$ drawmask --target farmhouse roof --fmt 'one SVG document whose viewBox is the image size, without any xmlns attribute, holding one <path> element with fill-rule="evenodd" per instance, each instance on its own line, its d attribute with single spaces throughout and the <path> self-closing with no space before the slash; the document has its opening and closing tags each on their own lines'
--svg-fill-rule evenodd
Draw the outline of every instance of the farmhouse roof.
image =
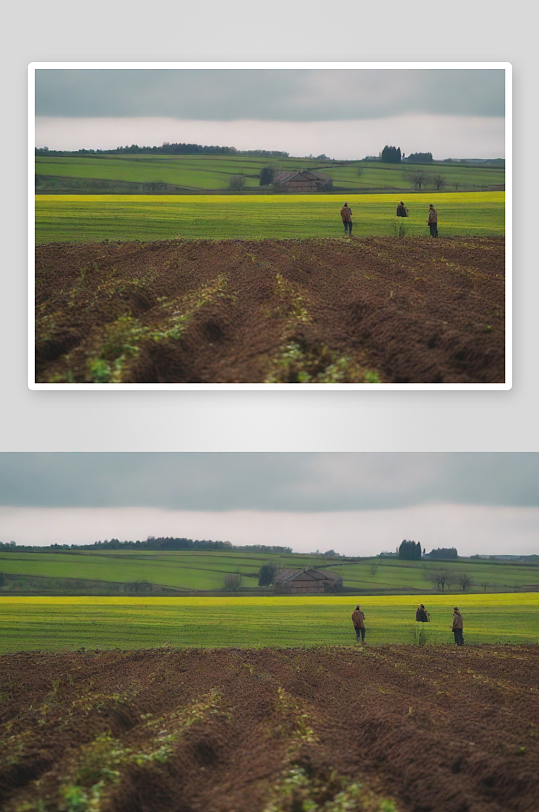
<svg viewBox="0 0 539 812">
<path fill-rule="evenodd" d="M 306 568 L 299 570 L 285 570 L 275 576 L 274 581 L 278 581 L 282 583 L 286 583 L 295 580 L 300 576 L 305 576 L 309 579 L 317 581 L 324 580 L 339 580 L 340 576 L 335 575 L 335 574 L 310 568 Z"/>
</svg>

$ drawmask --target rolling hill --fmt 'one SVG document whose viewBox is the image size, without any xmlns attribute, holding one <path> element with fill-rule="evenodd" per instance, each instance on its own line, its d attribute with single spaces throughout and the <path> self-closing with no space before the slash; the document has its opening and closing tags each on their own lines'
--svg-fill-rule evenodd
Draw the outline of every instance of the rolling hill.
<svg viewBox="0 0 539 812">
<path fill-rule="evenodd" d="M 240 594 L 268 594 L 268 589 L 258 587 L 258 570 L 268 561 L 283 569 L 314 567 L 328 569 L 342 577 L 344 590 L 358 594 L 392 594 L 407 593 L 428 594 L 437 591 L 428 579 L 428 571 L 444 567 L 454 574 L 465 571 L 473 581 L 466 591 L 475 592 L 509 592 L 524 589 L 539 589 L 539 564 L 468 559 L 453 561 L 407 561 L 389 558 L 333 558 L 324 556 L 298 554 L 282 555 L 190 551 L 108 550 L 70 550 L 34 552 L 15 550 L 0 552 L 0 572 L 4 577 L 4 584 L 0 588 L 0 594 L 121 594 L 148 589 L 154 594 L 223 594 L 226 574 L 237 573 L 241 575 Z M 455 582 L 449 591 L 462 592 L 461 587 Z M 140 586 L 141 582 L 148 582 L 149 586 Z"/>
</svg>

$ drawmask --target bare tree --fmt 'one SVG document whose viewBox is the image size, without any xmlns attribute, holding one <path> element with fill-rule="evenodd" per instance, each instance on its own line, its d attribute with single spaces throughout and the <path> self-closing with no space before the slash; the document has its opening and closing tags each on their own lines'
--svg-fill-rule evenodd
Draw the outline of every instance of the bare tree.
<svg viewBox="0 0 539 812">
<path fill-rule="evenodd" d="M 226 591 L 237 591 L 241 583 L 241 575 L 238 573 L 230 573 L 225 576 L 224 585 Z"/>
<path fill-rule="evenodd" d="M 418 169 L 409 169 L 403 170 L 403 175 L 405 180 L 416 189 L 420 191 L 428 185 L 431 181 L 431 174 L 425 170 L 420 168 Z"/>
<path fill-rule="evenodd" d="M 371 575 L 374 577 L 377 573 L 378 569 L 378 565 L 377 564 L 373 564 L 370 569 Z"/>
<path fill-rule="evenodd" d="M 356 173 L 357 177 L 361 177 L 364 171 L 364 167 L 360 165 L 356 167 Z"/>
<path fill-rule="evenodd" d="M 448 590 L 454 581 L 454 573 L 450 570 L 445 568 L 437 569 L 430 569 L 426 568 L 424 575 L 437 589 L 444 591 L 447 586 Z"/>
<path fill-rule="evenodd" d="M 434 570 L 424 567 L 424 578 L 430 582 L 434 588 L 439 588 L 438 577 L 438 572 Z"/>
<path fill-rule="evenodd" d="M 455 581 L 455 575 L 454 571 L 450 570 L 445 570 L 445 578 L 443 579 L 442 592 L 446 586 L 449 590 Z"/>
<path fill-rule="evenodd" d="M 456 579 L 458 583 L 461 587 L 463 591 L 472 586 L 473 582 L 472 577 L 465 572 L 457 572 L 456 575 Z"/>
<path fill-rule="evenodd" d="M 230 177 L 229 184 L 230 189 L 237 191 L 241 190 L 245 184 L 245 176 L 241 175 L 233 175 Z"/>
<path fill-rule="evenodd" d="M 446 177 L 441 174 L 436 174 L 432 175 L 430 181 L 439 192 L 442 188 L 442 187 L 446 185 Z"/>
</svg>

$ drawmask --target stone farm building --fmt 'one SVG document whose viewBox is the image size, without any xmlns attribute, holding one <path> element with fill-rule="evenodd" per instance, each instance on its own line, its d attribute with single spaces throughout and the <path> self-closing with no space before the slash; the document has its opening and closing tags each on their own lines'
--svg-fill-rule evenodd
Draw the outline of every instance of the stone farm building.
<svg viewBox="0 0 539 812">
<path fill-rule="evenodd" d="M 274 577 L 273 582 L 277 591 L 287 594 L 323 594 L 328 591 L 332 591 L 337 587 L 342 586 L 342 578 L 326 571 L 322 571 L 314 569 L 304 569 L 300 570 L 286 570 L 279 573 Z"/>
<path fill-rule="evenodd" d="M 303 170 L 297 171 L 283 171 L 276 173 L 273 179 L 273 187 L 281 191 L 293 192 L 318 192 L 327 190 L 331 188 L 333 183 L 332 178 L 319 172 Z"/>
</svg>

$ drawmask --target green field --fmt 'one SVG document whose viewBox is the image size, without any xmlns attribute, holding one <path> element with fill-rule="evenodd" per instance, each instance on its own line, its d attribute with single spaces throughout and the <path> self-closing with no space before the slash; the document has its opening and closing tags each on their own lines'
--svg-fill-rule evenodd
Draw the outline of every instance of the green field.
<svg viewBox="0 0 539 812">
<path fill-rule="evenodd" d="M 414 596 L 370 597 L 339 596 L 335 597 L 202 598 L 0 597 L 0 653 L 21 650 L 48 650 L 90 648 L 155 648 L 166 644 L 176 647 L 248 647 L 265 646 L 280 647 L 324 644 L 345 645 L 354 643 L 354 633 L 350 617 L 357 598 L 365 614 L 366 640 L 371 644 L 414 643 L 418 628 L 424 631 L 427 644 L 452 643 L 451 624 L 455 597 L 437 595 L 424 600 L 432 617 L 430 624 L 417 624 L 414 617 L 418 599 Z M 516 594 L 464 595 L 457 602 L 463 615 L 465 640 L 468 644 L 539 642 L 539 593 Z"/>
<path fill-rule="evenodd" d="M 209 155 L 170 156 L 166 155 L 125 155 L 61 156 L 36 156 L 35 171 L 39 179 L 36 189 L 66 189 L 83 192 L 95 187 L 97 181 L 113 190 L 115 184 L 162 184 L 189 192 L 227 190 L 231 175 L 244 175 L 245 188 L 265 192 L 265 188 L 259 186 L 259 173 L 264 166 L 272 165 L 278 170 L 317 170 L 331 177 L 337 189 L 364 191 L 410 191 L 411 185 L 402 170 L 411 166 L 361 161 L 339 163 L 302 158 L 262 158 Z M 430 173 L 443 175 L 446 181 L 445 190 L 486 190 L 492 186 L 502 187 L 505 182 L 505 168 L 467 164 L 434 162 L 423 166 Z M 358 176 L 358 167 L 363 170 Z"/>
<path fill-rule="evenodd" d="M 539 585 L 539 565 L 471 560 L 428 562 L 373 558 L 359 561 L 352 559 L 333 559 L 322 556 L 294 554 L 290 555 L 276 555 L 207 551 L 158 551 L 126 549 L 120 550 L 37 552 L 0 552 L 0 572 L 7 576 L 7 583 L 0 591 L 0 595 L 14 590 L 40 592 L 39 579 L 49 579 L 40 586 L 46 591 L 62 592 L 65 579 L 77 579 L 87 582 L 87 586 L 96 581 L 123 589 L 126 583 L 145 580 L 158 587 L 166 587 L 183 591 L 203 591 L 214 592 L 223 590 L 226 574 L 239 572 L 242 576 L 241 589 L 258 591 L 258 572 L 261 566 L 269 561 L 282 569 L 298 569 L 306 567 L 327 568 L 342 577 L 344 587 L 362 592 L 376 593 L 416 591 L 422 594 L 430 593 L 434 588 L 425 577 L 425 566 L 431 569 L 443 567 L 456 572 L 465 571 L 474 580 L 470 588 L 474 592 L 519 590 L 523 586 Z M 461 588 L 455 584 L 452 590 L 459 595 Z M 84 590 L 83 583 L 78 586 L 77 591 Z"/>
<path fill-rule="evenodd" d="M 341 195 L 308 195 L 227 196 L 219 195 L 36 195 L 36 243 L 65 242 L 99 242 L 105 240 L 151 240 L 212 238 L 217 239 L 276 239 L 318 237 L 340 237 L 342 232 L 340 213 L 343 200 Z M 501 235 L 505 234 L 505 192 L 460 192 L 441 194 L 417 194 L 407 201 L 409 216 L 405 221 L 406 236 L 428 236 L 427 218 L 429 203 L 433 202 L 438 212 L 440 236 L 480 236 Z M 354 237 L 395 235 L 397 195 L 371 194 L 367 195 L 347 195 L 346 199 L 353 211 Z"/>
</svg>

